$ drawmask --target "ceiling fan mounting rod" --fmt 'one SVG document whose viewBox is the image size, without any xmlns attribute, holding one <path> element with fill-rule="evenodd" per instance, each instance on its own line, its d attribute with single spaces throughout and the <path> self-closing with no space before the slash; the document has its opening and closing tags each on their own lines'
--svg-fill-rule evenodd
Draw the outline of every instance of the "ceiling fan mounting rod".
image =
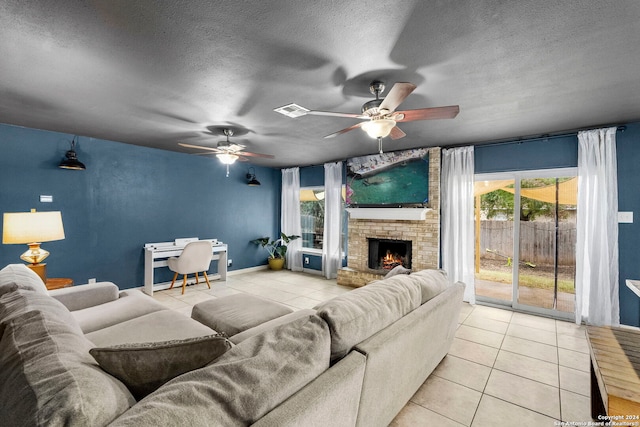
<svg viewBox="0 0 640 427">
<path fill-rule="evenodd" d="M 384 92 L 386 86 L 385 86 L 384 82 L 377 80 L 373 80 L 375 81 L 372 81 L 369 87 L 370 92 L 377 97 L 375 98 L 379 100 L 379 95 Z"/>
</svg>

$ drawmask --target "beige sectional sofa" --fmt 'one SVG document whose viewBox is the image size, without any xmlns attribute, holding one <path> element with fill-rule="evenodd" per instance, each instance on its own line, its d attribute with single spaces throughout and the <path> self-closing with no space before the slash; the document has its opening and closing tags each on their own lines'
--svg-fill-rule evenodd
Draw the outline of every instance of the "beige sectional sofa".
<svg viewBox="0 0 640 427">
<path fill-rule="evenodd" d="M 450 283 L 442 271 L 427 270 L 407 275 L 399 275 L 367 285 L 320 304 L 313 310 L 301 310 L 269 321 L 225 339 L 201 323 L 170 310 L 136 290 L 119 291 L 112 283 L 84 285 L 48 292 L 40 280 L 22 265 L 11 265 L 0 272 L 0 425 L 87 425 L 142 426 L 146 425 L 277 426 L 384 426 L 390 422 L 448 352 L 456 329 L 464 285 Z M 166 376 L 142 391 L 132 385 L 132 371 L 146 378 L 160 373 Z M 174 362 L 184 357 L 193 359 L 175 366 Z"/>
</svg>

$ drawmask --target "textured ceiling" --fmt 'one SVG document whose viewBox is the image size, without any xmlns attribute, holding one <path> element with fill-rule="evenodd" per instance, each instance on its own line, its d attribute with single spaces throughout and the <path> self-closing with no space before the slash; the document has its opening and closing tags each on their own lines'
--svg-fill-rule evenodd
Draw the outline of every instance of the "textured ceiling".
<svg viewBox="0 0 640 427">
<path fill-rule="evenodd" d="M 311 109 L 358 113 L 362 104 L 372 98 L 367 89 L 371 79 L 383 79 L 389 87 L 397 81 L 410 81 L 419 86 L 399 108 L 407 109 L 458 104 L 461 111 L 456 119 L 404 123 L 405 139 L 383 141 L 385 150 L 476 143 L 538 135 L 640 120 L 640 2 L 634 0 L 564 1 L 551 0 L 313 1 L 153 1 L 149 0 L 53 1 L 1 0 L 0 5 L 0 122 L 183 152 L 196 152 L 178 146 L 178 142 L 215 147 L 225 126 L 237 130 L 233 140 L 247 145 L 247 150 L 277 156 L 254 163 L 274 167 L 316 164 L 376 152 L 376 142 L 359 129 L 326 141 L 323 136 L 356 123 L 353 119 L 313 116 L 292 119 L 273 112 L 273 108 L 294 102 Z"/>
</svg>

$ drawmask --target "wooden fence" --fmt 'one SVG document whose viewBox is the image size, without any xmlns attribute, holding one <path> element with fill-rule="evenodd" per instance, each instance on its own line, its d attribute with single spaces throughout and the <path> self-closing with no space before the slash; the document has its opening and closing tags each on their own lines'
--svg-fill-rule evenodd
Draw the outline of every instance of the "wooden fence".
<svg viewBox="0 0 640 427">
<path fill-rule="evenodd" d="M 542 265 L 553 265 L 555 254 L 555 222 L 520 221 L 520 260 Z M 495 258 L 493 254 L 487 251 L 488 249 L 504 256 L 513 257 L 513 221 L 482 220 L 481 224 L 480 243 L 482 258 Z M 575 265 L 575 253 L 576 227 L 575 223 L 566 223 L 559 223 L 558 236 L 558 264 L 568 266 Z"/>
</svg>

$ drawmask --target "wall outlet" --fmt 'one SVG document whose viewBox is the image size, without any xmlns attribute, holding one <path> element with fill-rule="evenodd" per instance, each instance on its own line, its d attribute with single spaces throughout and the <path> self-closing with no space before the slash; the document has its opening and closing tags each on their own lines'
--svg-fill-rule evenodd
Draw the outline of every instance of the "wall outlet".
<svg viewBox="0 0 640 427">
<path fill-rule="evenodd" d="M 304 264 L 307 265 L 311 262 L 310 261 L 309 257 L 305 256 L 304 259 Z"/>
<path fill-rule="evenodd" d="M 232 259 L 228 259 L 227 264 L 228 267 L 231 267 L 232 265 Z"/>
<path fill-rule="evenodd" d="M 88 279 L 88 284 L 91 284 L 96 283 L 96 278 L 92 278 Z"/>
<path fill-rule="evenodd" d="M 633 223 L 633 212 L 631 211 L 620 211 L 622 212 L 618 212 L 618 223 Z"/>
</svg>

